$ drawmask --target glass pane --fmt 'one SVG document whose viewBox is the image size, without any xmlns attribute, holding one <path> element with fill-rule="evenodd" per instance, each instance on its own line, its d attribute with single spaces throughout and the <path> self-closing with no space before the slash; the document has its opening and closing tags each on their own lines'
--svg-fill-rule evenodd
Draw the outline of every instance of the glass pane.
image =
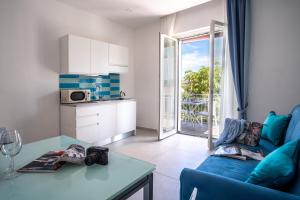
<svg viewBox="0 0 300 200">
<path fill-rule="evenodd" d="M 221 130 L 220 129 L 221 105 L 222 107 L 222 92 L 221 90 L 223 83 L 224 59 L 224 44 L 223 31 L 224 27 L 223 26 L 215 25 L 214 32 L 215 30 L 214 41 L 214 84 L 213 105 L 213 124 L 212 128 L 213 138 L 218 138 Z"/>
<path fill-rule="evenodd" d="M 162 133 L 167 133 L 173 131 L 177 129 L 177 115 L 176 108 L 177 110 L 176 103 L 176 86 L 177 82 L 176 81 L 177 77 L 176 72 L 176 55 L 177 41 L 173 39 L 167 37 L 163 37 L 161 43 L 162 41 L 161 58 L 161 97 L 160 102 L 161 100 L 161 129 L 160 127 Z"/>
</svg>

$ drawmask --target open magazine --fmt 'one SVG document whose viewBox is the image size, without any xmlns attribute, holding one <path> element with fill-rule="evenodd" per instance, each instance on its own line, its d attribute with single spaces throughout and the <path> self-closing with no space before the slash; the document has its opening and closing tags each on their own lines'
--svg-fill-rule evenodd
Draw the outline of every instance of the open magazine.
<svg viewBox="0 0 300 200">
<path fill-rule="evenodd" d="M 33 161 L 16 171 L 21 172 L 53 172 L 57 170 L 63 165 L 67 162 L 69 163 L 78 164 L 84 164 L 85 154 L 85 148 L 81 146 L 76 144 L 72 144 L 65 150 L 55 151 L 51 151 L 45 154 Z"/>
<path fill-rule="evenodd" d="M 263 152 L 254 152 L 240 147 L 235 145 L 231 145 L 229 146 L 221 146 L 217 148 L 213 155 L 217 156 L 221 156 L 233 158 L 243 160 L 252 159 L 261 161 L 264 157 L 262 153 Z"/>
</svg>

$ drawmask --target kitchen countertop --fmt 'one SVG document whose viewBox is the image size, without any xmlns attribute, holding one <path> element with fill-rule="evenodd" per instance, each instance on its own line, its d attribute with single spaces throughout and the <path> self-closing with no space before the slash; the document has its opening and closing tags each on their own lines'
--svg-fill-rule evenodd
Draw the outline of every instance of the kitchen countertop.
<svg viewBox="0 0 300 200">
<path fill-rule="evenodd" d="M 99 100 L 88 102 L 77 103 L 63 104 L 59 104 L 62 106 L 79 107 L 92 106 L 104 104 L 108 104 L 117 102 L 130 101 L 135 101 L 135 99 L 131 98 L 126 98 L 122 99 L 118 99 L 104 100 Z"/>
</svg>

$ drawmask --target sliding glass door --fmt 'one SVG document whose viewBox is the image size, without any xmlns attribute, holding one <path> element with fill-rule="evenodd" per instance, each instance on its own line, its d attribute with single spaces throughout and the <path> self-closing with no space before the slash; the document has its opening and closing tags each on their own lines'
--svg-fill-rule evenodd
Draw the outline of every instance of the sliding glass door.
<svg viewBox="0 0 300 200">
<path fill-rule="evenodd" d="M 159 140 L 163 139 L 173 134 L 177 133 L 178 127 L 178 41 L 175 39 L 163 34 L 160 34 L 160 86 L 159 119 Z"/>
</svg>

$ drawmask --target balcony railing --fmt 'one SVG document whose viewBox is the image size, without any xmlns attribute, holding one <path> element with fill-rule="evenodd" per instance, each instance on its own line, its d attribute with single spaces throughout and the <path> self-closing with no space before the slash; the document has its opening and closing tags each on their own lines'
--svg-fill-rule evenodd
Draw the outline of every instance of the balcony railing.
<svg viewBox="0 0 300 200">
<path fill-rule="evenodd" d="M 201 132 L 205 132 L 207 131 L 208 119 L 209 114 L 208 113 L 208 94 L 204 94 L 202 95 L 190 95 L 182 98 L 181 105 L 181 117 L 182 131 L 185 131 L 185 129 L 191 131 L 191 130 Z M 213 98 L 213 125 L 214 127 L 218 126 L 220 118 L 220 107 L 221 97 L 219 94 L 215 94 Z"/>
</svg>

